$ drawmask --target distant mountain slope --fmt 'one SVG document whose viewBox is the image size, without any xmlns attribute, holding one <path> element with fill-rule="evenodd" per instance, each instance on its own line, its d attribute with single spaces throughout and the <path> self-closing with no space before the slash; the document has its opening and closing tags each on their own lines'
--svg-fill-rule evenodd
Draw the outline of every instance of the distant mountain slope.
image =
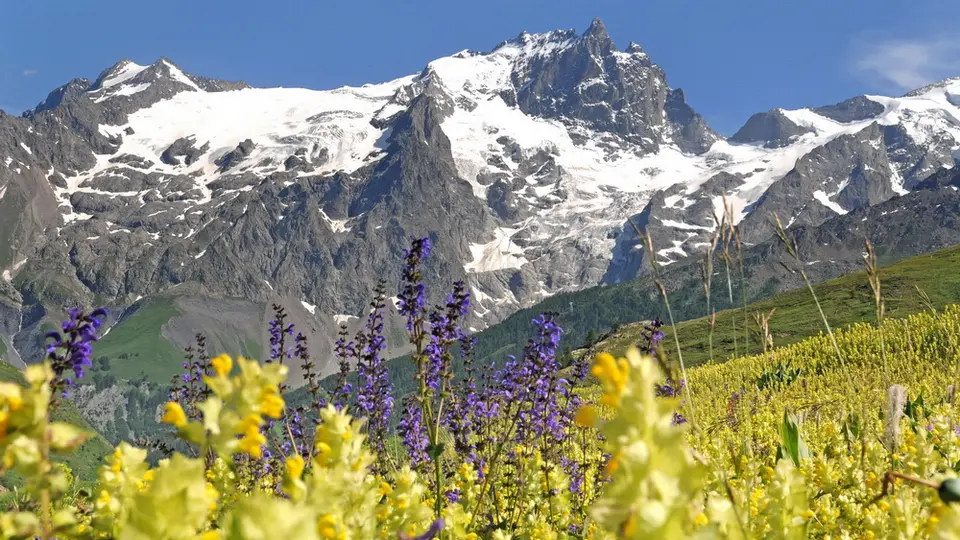
<svg viewBox="0 0 960 540">
<path fill-rule="evenodd" d="M 938 275 L 948 268 L 957 252 L 947 247 L 960 245 L 960 171 L 944 170 L 918 184 L 914 191 L 877 205 L 858 209 L 831 219 L 817 227 L 799 227 L 793 230 L 808 277 L 816 283 L 859 272 L 865 267 L 862 258 L 865 238 L 871 240 L 882 266 L 897 265 L 888 270 L 898 281 L 886 284 L 893 299 L 910 297 L 911 282 L 900 277 L 919 272 L 916 283 L 925 287 L 938 306 L 954 301 L 950 278 L 938 282 Z M 520 311 L 477 335 L 476 355 L 480 363 L 499 362 L 509 354 L 519 354 L 531 331 L 530 321 L 541 312 L 556 312 L 558 321 L 564 329 L 563 347 L 580 348 L 588 335 L 602 336 L 614 327 L 654 318 L 667 319 L 667 313 L 651 275 L 627 282 L 556 295 L 532 307 Z M 729 301 L 725 271 L 721 261 L 715 262 L 712 296 L 715 310 L 740 309 L 743 291 L 752 309 L 767 306 L 766 300 L 781 292 L 798 289 L 803 283 L 799 275 L 788 272 L 780 263 L 793 264 L 778 239 L 770 239 L 744 250 L 745 279 L 741 280 L 736 268 L 731 269 L 733 302 Z M 705 317 L 705 302 L 700 270 L 694 259 L 664 268 L 662 275 L 677 322 Z M 402 373 L 409 361 L 403 357 L 394 361 L 396 385 L 408 384 Z M 706 337 L 700 320 L 693 327 L 695 347 L 705 347 Z M 888 308 L 891 314 L 914 309 L 916 297 L 901 307 L 897 300 L 891 300 Z M 793 323 L 799 328 L 816 331 L 817 318 Z M 805 297 L 798 291 L 782 297 L 806 306 Z M 719 316 L 725 332 L 730 324 L 728 315 Z M 935 262 L 927 272 L 923 267 L 928 260 Z M 841 283 L 848 284 L 860 278 L 855 276 Z M 704 353 L 697 348 L 690 358 Z M 732 347 L 732 339 L 722 347 Z M 838 324 L 856 319 L 841 319 Z M 635 332 L 625 335 L 633 339 Z M 737 322 L 742 333 L 742 321 Z"/>
<path fill-rule="evenodd" d="M 137 359 L 116 364 L 119 375 L 164 377 L 195 329 L 222 337 L 217 345 L 228 350 L 264 351 L 253 324 L 268 320 L 270 303 L 284 303 L 311 332 L 311 346 L 325 374 L 336 368 L 328 361 L 337 324 L 361 314 L 375 284 L 382 277 L 393 289 L 409 235 L 431 235 L 435 252 L 426 269 L 430 277 L 468 281 L 477 310 L 469 325 L 479 331 L 555 295 L 643 278 L 650 262 L 627 218 L 652 234 L 661 265 L 679 268 L 706 246 L 724 195 L 731 201 L 745 241 L 760 247 L 770 240 L 769 213 L 775 212 L 792 227 L 815 227 L 904 197 L 935 171 L 952 168 L 960 139 L 960 79 L 949 79 L 900 97 L 858 96 L 838 104 L 797 110 L 776 109 L 755 115 L 729 140 L 716 134 L 638 44 L 618 49 L 597 19 L 582 33 L 566 30 L 517 36 L 486 52 L 466 51 L 428 62 L 421 72 L 384 83 L 327 90 L 260 88 L 188 74 L 166 57 L 144 66 L 125 59 L 91 80 L 71 80 L 21 117 L 0 115 L 0 342 L 13 362 L 38 360 L 43 327 L 67 304 L 106 304 L 119 322 L 114 331 L 149 320 L 162 327 L 143 331 L 159 338 L 148 351 L 107 347 L 114 360 Z M 139 307 L 177 295 L 177 318 L 147 318 Z M 775 293 L 781 286 L 757 273 L 751 295 Z M 918 253 L 898 237 L 886 243 L 893 258 Z M 924 216 L 927 235 L 946 226 L 934 216 Z M 845 271 L 842 262 L 823 275 Z"/>
</svg>

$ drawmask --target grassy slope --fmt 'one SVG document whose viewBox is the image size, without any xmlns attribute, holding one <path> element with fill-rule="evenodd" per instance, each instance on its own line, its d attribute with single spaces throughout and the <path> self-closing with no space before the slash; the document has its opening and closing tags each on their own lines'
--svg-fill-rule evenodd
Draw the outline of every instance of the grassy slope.
<svg viewBox="0 0 960 540">
<path fill-rule="evenodd" d="M 748 305 L 750 337 L 749 351 L 744 351 L 743 310 L 718 311 L 714 339 L 714 360 L 725 360 L 737 354 L 756 353 L 762 349 L 758 327 L 753 317 L 754 313 L 777 309 L 769 322 L 775 345 L 780 346 L 795 343 L 821 332 L 824 328 L 813 299 L 808 290 L 804 288 L 786 292 Z M 960 263 L 960 246 L 911 258 L 881 269 L 880 276 L 887 317 L 904 317 L 928 308 L 924 293 L 932 306 L 939 309 L 949 304 L 960 302 L 960 273 L 955 271 Z M 831 326 L 837 328 L 858 322 L 875 320 L 875 306 L 865 271 L 817 284 L 814 288 Z M 708 344 L 709 320 L 705 317 L 678 323 L 677 327 L 685 361 L 688 366 L 706 362 L 710 359 Z M 622 326 L 616 333 L 598 344 L 595 348 L 619 353 L 632 343 L 639 343 L 643 323 Z M 671 331 L 666 329 L 664 344 L 669 355 L 675 358 L 675 347 Z M 735 351 L 733 325 L 735 316 L 737 330 Z"/>
<path fill-rule="evenodd" d="M 162 336 L 162 327 L 174 317 L 180 314 L 174 305 L 173 298 L 159 298 L 146 304 L 114 328 L 96 344 L 94 356 L 98 358 L 104 356 L 110 358 L 110 373 L 120 379 L 132 380 L 144 375 L 150 380 L 167 384 L 173 375 L 180 371 L 184 353 Z"/>
</svg>

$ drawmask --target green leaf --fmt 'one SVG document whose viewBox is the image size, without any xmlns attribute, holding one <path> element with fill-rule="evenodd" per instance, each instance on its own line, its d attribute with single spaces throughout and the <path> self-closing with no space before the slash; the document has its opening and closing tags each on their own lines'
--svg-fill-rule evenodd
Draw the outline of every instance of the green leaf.
<svg viewBox="0 0 960 540">
<path fill-rule="evenodd" d="M 862 432 L 862 425 L 860 417 L 855 413 L 851 412 L 844 420 L 843 425 L 843 434 L 846 442 L 849 449 L 854 442 L 858 441 Z"/>
<path fill-rule="evenodd" d="M 442 455 L 444 450 L 444 443 L 437 443 L 436 445 L 432 444 L 427 446 L 426 451 L 429 456 L 435 461 L 438 461 Z"/>
<path fill-rule="evenodd" d="M 785 410 L 783 421 L 780 428 L 782 445 L 784 452 L 793 462 L 795 466 L 799 466 L 801 460 L 810 457 L 809 451 L 800 433 L 799 425 L 795 416 Z"/>
</svg>

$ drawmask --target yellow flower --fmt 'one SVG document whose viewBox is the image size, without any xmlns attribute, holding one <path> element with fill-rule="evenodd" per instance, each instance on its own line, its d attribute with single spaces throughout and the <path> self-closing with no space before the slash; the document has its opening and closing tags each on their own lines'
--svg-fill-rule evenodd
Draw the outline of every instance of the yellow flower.
<svg viewBox="0 0 960 540">
<path fill-rule="evenodd" d="M 590 373 L 602 382 L 604 389 L 604 393 L 601 399 L 601 403 L 612 407 L 617 405 L 625 387 L 629 379 L 629 365 L 625 358 L 616 359 L 608 353 L 603 352 L 597 355 Z"/>
<path fill-rule="evenodd" d="M 9 426 L 9 413 L 6 411 L 0 411 L 0 439 L 5 438 L 6 436 L 7 429 Z"/>
<path fill-rule="evenodd" d="M 266 443 L 266 438 L 259 432 L 251 436 L 245 436 L 240 442 L 240 449 L 251 456 L 258 459 L 262 456 L 262 444 Z"/>
<path fill-rule="evenodd" d="M 266 439 L 260 431 L 260 426 L 262 423 L 262 419 L 259 415 L 251 414 L 244 419 L 241 423 L 241 431 L 244 435 L 240 442 L 240 449 L 253 457 L 258 458 L 262 457 L 262 445 L 266 443 Z"/>
<path fill-rule="evenodd" d="M 165 412 L 162 418 L 162 422 L 173 425 L 179 428 L 185 426 L 187 423 L 187 418 L 183 409 L 179 403 L 175 402 L 167 402 L 165 408 Z"/>
<path fill-rule="evenodd" d="M 17 411 L 23 407 L 23 400 L 18 386 L 16 392 L 6 397 L 6 402 L 10 411 Z"/>
<path fill-rule="evenodd" d="M 332 539 L 337 537 L 336 528 L 336 518 L 330 514 L 325 514 L 318 519 L 318 531 L 321 537 Z"/>
<path fill-rule="evenodd" d="M 623 537 L 632 537 L 636 530 L 636 517 L 634 513 L 630 513 L 625 520 L 621 523 L 620 528 L 620 532 Z"/>
<path fill-rule="evenodd" d="M 97 505 L 105 507 L 109 505 L 111 500 L 110 493 L 102 489 L 96 502 Z"/>
<path fill-rule="evenodd" d="M 607 476 L 611 476 L 619 467 L 619 457 L 620 453 L 619 451 L 609 459 L 605 466 L 605 471 Z"/>
<path fill-rule="evenodd" d="M 318 456 L 325 457 L 331 453 L 332 453 L 332 449 L 330 445 L 324 442 L 319 442 L 314 446 Z"/>
<path fill-rule="evenodd" d="M 379 495 L 384 496 L 391 494 L 393 491 L 393 487 L 388 483 L 382 480 L 378 491 Z"/>
<path fill-rule="evenodd" d="M 595 425 L 597 421 L 597 416 L 596 407 L 588 404 L 581 407 L 577 412 L 575 416 L 575 422 L 579 425 L 585 427 L 591 427 Z"/>
<path fill-rule="evenodd" d="M 698 526 L 702 526 L 707 524 L 708 523 L 708 519 L 706 515 L 705 514 L 701 512 L 695 519 L 694 521 L 694 525 Z"/>
<path fill-rule="evenodd" d="M 228 375 L 232 369 L 233 361 L 229 355 L 225 354 L 221 354 L 211 360 L 211 364 L 217 375 L 222 377 Z"/>
<path fill-rule="evenodd" d="M 303 459 L 300 455 L 295 455 L 287 458 L 285 463 L 288 476 L 293 479 L 300 479 L 305 467 L 305 463 Z"/>
<path fill-rule="evenodd" d="M 205 487 L 205 491 L 206 495 L 210 501 L 208 507 L 209 511 L 214 511 L 217 506 L 217 502 L 220 497 L 220 493 L 212 483 L 206 481 Z"/>
<path fill-rule="evenodd" d="M 250 414 L 241 421 L 239 427 L 240 433 L 249 433 L 253 431 L 259 431 L 260 426 L 263 424 L 263 418 L 258 414 Z"/>
<path fill-rule="evenodd" d="M 221 536 L 219 530 L 212 530 L 203 533 L 200 540 L 220 540 Z"/>
<path fill-rule="evenodd" d="M 276 386 L 272 386 L 265 387 L 261 395 L 259 406 L 262 413 L 269 417 L 277 419 L 281 417 L 284 406 L 284 402 Z"/>
</svg>

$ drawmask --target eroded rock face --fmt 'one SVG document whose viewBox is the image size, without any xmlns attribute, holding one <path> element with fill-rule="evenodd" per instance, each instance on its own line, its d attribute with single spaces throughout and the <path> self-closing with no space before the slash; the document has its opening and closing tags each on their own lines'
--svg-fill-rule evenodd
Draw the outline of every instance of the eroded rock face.
<svg viewBox="0 0 960 540">
<path fill-rule="evenodd" d="M 744 222 L 744 241 L 756 242 L 771 236 L 774 231 L 770 219 L 775 213 L 785 226 L 802 225 L 817 225 L 831 217 L 860 207 L 873 205 L 886 200 L 894 195 L 894 186 L 890 183 L 893 174 L 883 142 L 882 129 L 875 123 L 854 135 L 843 135 L 816 149 L 799 160 L 793 170 L 769 187 Z"/>
<path fill-rule="evenodd" d="M 252 152 L 255 147 L 255 143 L 250 139 L 246 139 L 238 144 L 236 148 L 219 158 L 215 162 L 219 167 L 220 172 L 225 172 L 235 167 L 242 162 Z"/>
</svg>

